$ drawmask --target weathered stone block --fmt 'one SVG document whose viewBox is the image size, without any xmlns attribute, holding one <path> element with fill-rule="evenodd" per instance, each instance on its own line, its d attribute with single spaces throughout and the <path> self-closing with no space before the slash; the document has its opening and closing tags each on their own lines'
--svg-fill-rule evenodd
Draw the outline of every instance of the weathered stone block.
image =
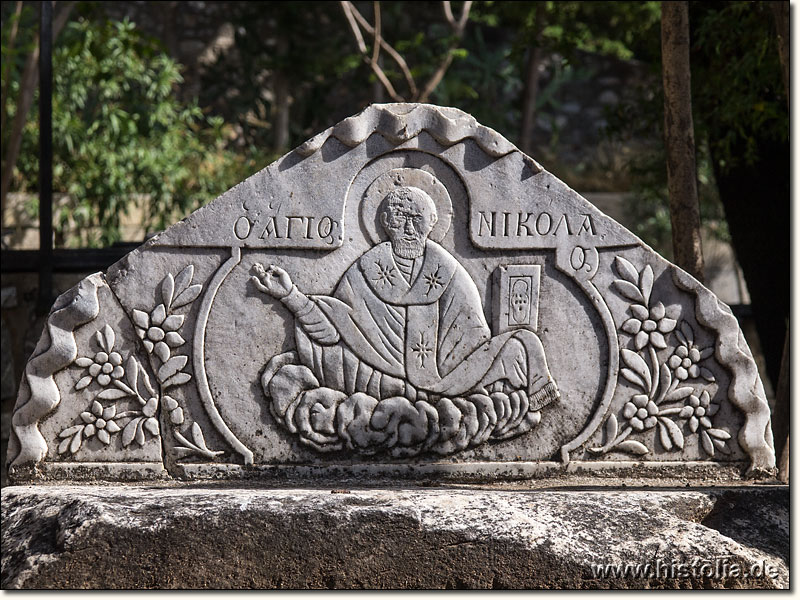
<svg viewBox="0 0 800 600">
<path fill-rule="evenodd" d="M 427 105 L 375 105 L 320 134 L 137 249 L 104 274 L 93 275 L 58 300 L 34 357 L 28 363 L 14 415 L 9 455 L 11 477 L 17 482 L 45 478 L 270 477 L 279 472 L 440 474 L 453 478 L 488 480 L 592 471 L 715 476 L 720 481 L 775 471 L 768 404 L 753 359 L 732 313 L 701 284 L 662 258 L 499 135 L 458 110 Z"/>
<path fill-rule="evenodd" d="M 369 588 L 373 589 L 492 588 L 595 589 L 788 588 L 788 558 L 788 488 L 717 491 L 574 491 L 447 489 L 231 489 L 223 487 L 177 488 L 102 486 L 21 486 L 2 490 L 2 587 L 51 589 L 200 588 Z"/>
</svg>

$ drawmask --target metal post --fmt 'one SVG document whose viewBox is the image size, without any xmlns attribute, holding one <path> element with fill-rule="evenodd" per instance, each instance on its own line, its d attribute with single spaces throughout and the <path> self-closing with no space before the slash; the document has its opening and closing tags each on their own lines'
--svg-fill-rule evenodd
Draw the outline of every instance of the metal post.
<svg viewBox="0 0 800 600">
<path fill-rule="evenodd" d="M 46 0 L 41 2 L 39 69 L 40 80 L 39 91 L 39 139 L 40 147 L 39 170 L 39 224 L 40 236 L 39 259 L 39 293 L 36 312 L 41 315 L 48 313 L 53 301 L 52 282 L 53 238 L 52 213 L 52 42 L 52 1 Z"/>
</svg>

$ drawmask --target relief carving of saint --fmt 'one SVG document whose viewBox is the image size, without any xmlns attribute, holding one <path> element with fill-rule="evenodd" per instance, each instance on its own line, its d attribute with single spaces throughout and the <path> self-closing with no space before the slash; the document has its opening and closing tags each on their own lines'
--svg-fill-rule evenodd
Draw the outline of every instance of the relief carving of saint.
<svg viewBox="0 0 800 600">
<path fill-rule="evenodd" d="M 381 204 L 379 219 L 389 239 L 370 248 L 347 269 L 330 296 L 307 296 L 293 284 L 289 274 L 279 267 L 255 265 L 252 280 L 259 290 L 279 300 L 294 314 L 296 350 L 272 358 L 261 379 L 273 416 L 304 442 L 320 450 L 354 449 L 366 454 L 387 449 L 393 455 L 407 456 L 429 451 L 445 454 L 483 443 L 490 438 L 506 439 L 528 431 L 542 420 L 540 410 L 560 396 L 549 372 L 542 343 L 532 330 L 521 328 L 492 337 L 475 283 L 461 264 L 429 236 L 438 219 L 436 205 L 427 192 L 407 185 L 389 192 Z"/>
</svg>

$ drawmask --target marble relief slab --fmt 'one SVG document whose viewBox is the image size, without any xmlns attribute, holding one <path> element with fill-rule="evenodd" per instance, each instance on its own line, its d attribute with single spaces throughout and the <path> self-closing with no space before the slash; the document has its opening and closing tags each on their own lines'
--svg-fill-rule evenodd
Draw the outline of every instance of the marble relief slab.
<svg viewBox="0 0 800 600">
<path fill-rule="evenodd" d="M 650 474 L 668 466 L 673 474 L 712 473 L 721 478 L 771 474 L 775 465 L 768 404 L 752 355 L 730 310 L 696 280 L 660 256 L 499 135 L 459 110 L 419 104 L 374 105 L 320 134 L 140 247 L 104 273 L 91 276 L 58 299 L 36 352 L 27 365 L 13 419 L 8 461 L 12 479 L 266 477 L 278 472 L 448 474 L 546 476 L 583 469 Z"/>
</svg>

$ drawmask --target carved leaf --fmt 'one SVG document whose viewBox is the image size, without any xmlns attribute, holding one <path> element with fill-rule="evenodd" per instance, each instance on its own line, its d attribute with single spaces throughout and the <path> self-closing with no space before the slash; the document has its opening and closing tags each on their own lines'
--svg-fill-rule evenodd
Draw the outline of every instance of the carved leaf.
<svg viewBox="0 0 800 600">
<path fill-rule="evenodd" d="M 175 278 L 175 287 L 176 295 L 178 295 L 184 291 L 192 281 L 194 272 L 194 266 L 191 263 L 181 270 Z"/>
<path fill-rule="evenodd" d="M 170 332 L 166 333 L 164 340 L 168 347 L 175 348 L 180 346 L 184 344 L 185 340 L 176 332 Z"/>
<path fill-rule="evenodd" d="M 642 390 L 647 391 L 647 388 L 643 380 L 635 373 L 631 369 L 624 368 L 620 371 L 624 378 L 641 388 Z"/>
<path fill-rule="evenodd" d="M 713 457 L 715 453 L 713 444 L 711 439 L 705 431 L 701 431 L 700 436 L 701 442 L 704 449 L 708 455 Z"/>
<path fill-rule="evenodd" d="M 177 355 L 168 360 L 165 364 L 161 366 L 157 374 L 159 381 L 164 382 L 181 370 L 187 363 L 188 357 L 184 355 Z"/>
<path fill-rule="evenodd" d="M 80 357 L 75 360 L 75 364 L 80 367 L 85 368 L 91 366 L 92 363 L 93 365 L 93 360 L 89 358 L 85 357 Z"/>
<path fill-rule="evenodd" d="M 82 437 L 81 432 L 77 432 L 72 438 L 69 448 L 70 454 L 74 454 L 80 449 L 82 441 Z"/>
<path fill-rule="evenodd" d="M 636 285 L 639 280 L 639 276 L 638 272 L 631 262 L 620 256 L 617 256 L 614 263 L 617 273 L 626 280 L 632 284 Z"/>
<path fill-rule="evenodd" d="M 171 315 L 165 319 L 162 324 L 162 328 L 166 331 L 176 331 L 183 323 L 184 319 L 184 315 Z"/>
<path fill-rule="evenodd" d="M 645 390 L 649 391 L 652 385 L 652 377 L 649 369 L 643 358 L 633 351 L 626 349 L 621 349 L 621 355 L 624 363 L 629 367 L 643 380 L 646 385 Z"/>
<path fill-rule="evenodd" d="M 60 438 L 67 438 L 73 435 L 77 432 L 83 429 L 84 425 L 76 425 L 63 430 L 59 435 Z"/>
<path fill-rule="evenodd" d="M 659 421 L 658 425 L 659 437 L 662 445 L 666 451 L 671 450 L 673 445 L 668 432 L 663 422 Z"/>
<path fill-rule="evenodd" d="M 714 446 L 724 454 L 730 454 L 730 449 L 727 445 L 725 441 L 717 439 L 712 439 Z"/>
<path fill-rule="evenodd" d="M 197 446 L 203 450 L 208 451 L 202 430 L 198 423 L 194 422 L 192 426 L 192 434 L 193 440 Z"/>
<path fill-rule="evenodd" d="M 59 454 L 63 454 L 67 452 L 71 440 L 68 438 L 62 440 L 58 447 L 57 452 Z"/>
<path fill-rule="evenodd" d="M 667 418 L 662 418 L 659 422 L 663 424 L 668 433 L 670 438 L 679 449 L 683 449 L 684 445 L 684 436 L 679 426 L 673 421 Z"/>
<path fill-rule="evenodd" d="M 665 396 L 665 402 L 670 402 L 674 401 L 681 400 L 691 395 L 694 390 L 690 387 L 680 387 L 672 391 Z"/>
<path fill-rule="evenodd" d="M 146 440 L 143 428 L 144 419 L 140 419 L 139 423 L 137 425 L 135 432 L 135 439 L 136 443 L 140 446 L 144 445 Z"/>
<path fill-rule="evenodd" d="M 715 381 L 715 377 L 711 371 L 701 366 L 700 370 L 700 374 L 702 378 L 709 382 L 713 382 Z"/>
<path fill-rule="evenodd" d="M 169 346 L 166 343 L 160 342 L 155 345 L 154 349 L 154 353 L 162 362 L 166 362 L 169 358 L 170 354 Z"/>
<path fill-rule="evenodd" d="M 164 389 L 170 387 L 184 384 L 191 380 L 191 376 L 187 373 L 179 372 L 162 383 Z"/>
<path fill-rule="evenodd" d="M 124 391 L 129 395 L 136 395 L 136 394 L 135 390 L 131 388 L 120 380 L 116 380 L 115 385 Z"/>
<path fill-rule="evenodd" d="M 117 388 L 107 388 L 98 394 L 97 398 L 104 400 L 116 400 L 122 398 L 127 397 L 129 394 L 122 390 Z"/>
<path fill-rule="evenodd" d="M 150 379 L 147 373 L 144 369 L 141 369 L 142 380 L 149 395 L 150 396 L 155 396 L 156 392 L 155 388 L 151 385 Z"/>
<path fill-rule="evenodd" d="M 86 387 L 91 383 L 93 379 L 92 377 L 87 375 L 82 378 L 76 383 L 75 388 L 76 390 L 80 390 Z"/>
<path fill-rule="evenodd" d="M 115 333 L 113 329 L 107 324 L 106 324 L 103 331 L 109 353 L 113 350 L 115 342 Z"/>
<path fill-rule="evenodd" d="M 661 365 L 660 371 L 660 387 L 664 392 L 669 389 L 672 382 L 672 375 L 667 363 L 666 362 Z"/>
<path fill-rule="evenodd" d="M 648 306 L 652 289 L 654 276 L 652 268 L 650 265 L 646 265 L 642 271 L 639 285 L 645 301 Z"/>
<path fill-rule="evenodd" d="M 175 282 L 173 276 L 169 272 L 162 282 L 161 289 L 162 301 L 168 311 L 173 300 L 173 296 L 175 289 Z"/>
<path fill-rule="evenodd" d="M 631 440 L 626 440 L 615 447 L 621 451 L 629 452 L 638 455 L 643 455 L 649 452 L 648 448 L 643 444 L 639 442 Z"/>
<path fill-rule="evenodd" d="M 616 416 L 612 414 L 607 419 L 605 424 L 606 444 L 610 443 L 617 437 L 618 429 L 618 422 Z"/>
<path fill-rule="evenodd" d="M 149 315 L 143 311 L 134 308 L 133 313 L 133 320 L 135 324 L 139 327 L 143 329 L 149 328 Z"/>
<path fill-rule="evenodd" d="M 727 431 L 719 429 L 709 429 L 708 434 L 713 437 L 722 440 L 727 440 L 731 438 L 731 435 Z"/>
<path fill-rule="evenodd" d="M 136 434 L 138 424 L 142 419 L 142 417 L 136 417 L 127 424 L 123 430 L 122 435 L 122 444 L 124 448 L 131 444 Z"/>
<path fill-rule="evenodd" d="M 681 322 L 680 329 L 686 339 L 688 343 L 694 343 L 694 333 L 692 328 L 685 320 Z"/>
<path fill-rule="evenodd" d="M 131 388 L 135 390 L 137 387 L 138 375 L 138 371 L 139 367 L 138 362 L 132 354 L 126 362 L 126 378 Z"/>
<path fill-rule="evenodd" d="M 101 331 L 96 331 L 95 338 L 97 343 L 104 352 L 111 352 Z"/>
<path fill-rule="evenodd" d="M 178 308 L 190 303 L 198 297 L 202 290 L 202 285 L 198 284 L 194 284 L 189 287 L 174 300 L 173 308 Z"/>
<path fill-rule="evenodd" d="M 643 295 L 637 286 L 627 281 L 621 280 L 614 280 L 613 285 L 621 295 L 630 300 L 641 303 L 645 302 Z"/>
</svg>

